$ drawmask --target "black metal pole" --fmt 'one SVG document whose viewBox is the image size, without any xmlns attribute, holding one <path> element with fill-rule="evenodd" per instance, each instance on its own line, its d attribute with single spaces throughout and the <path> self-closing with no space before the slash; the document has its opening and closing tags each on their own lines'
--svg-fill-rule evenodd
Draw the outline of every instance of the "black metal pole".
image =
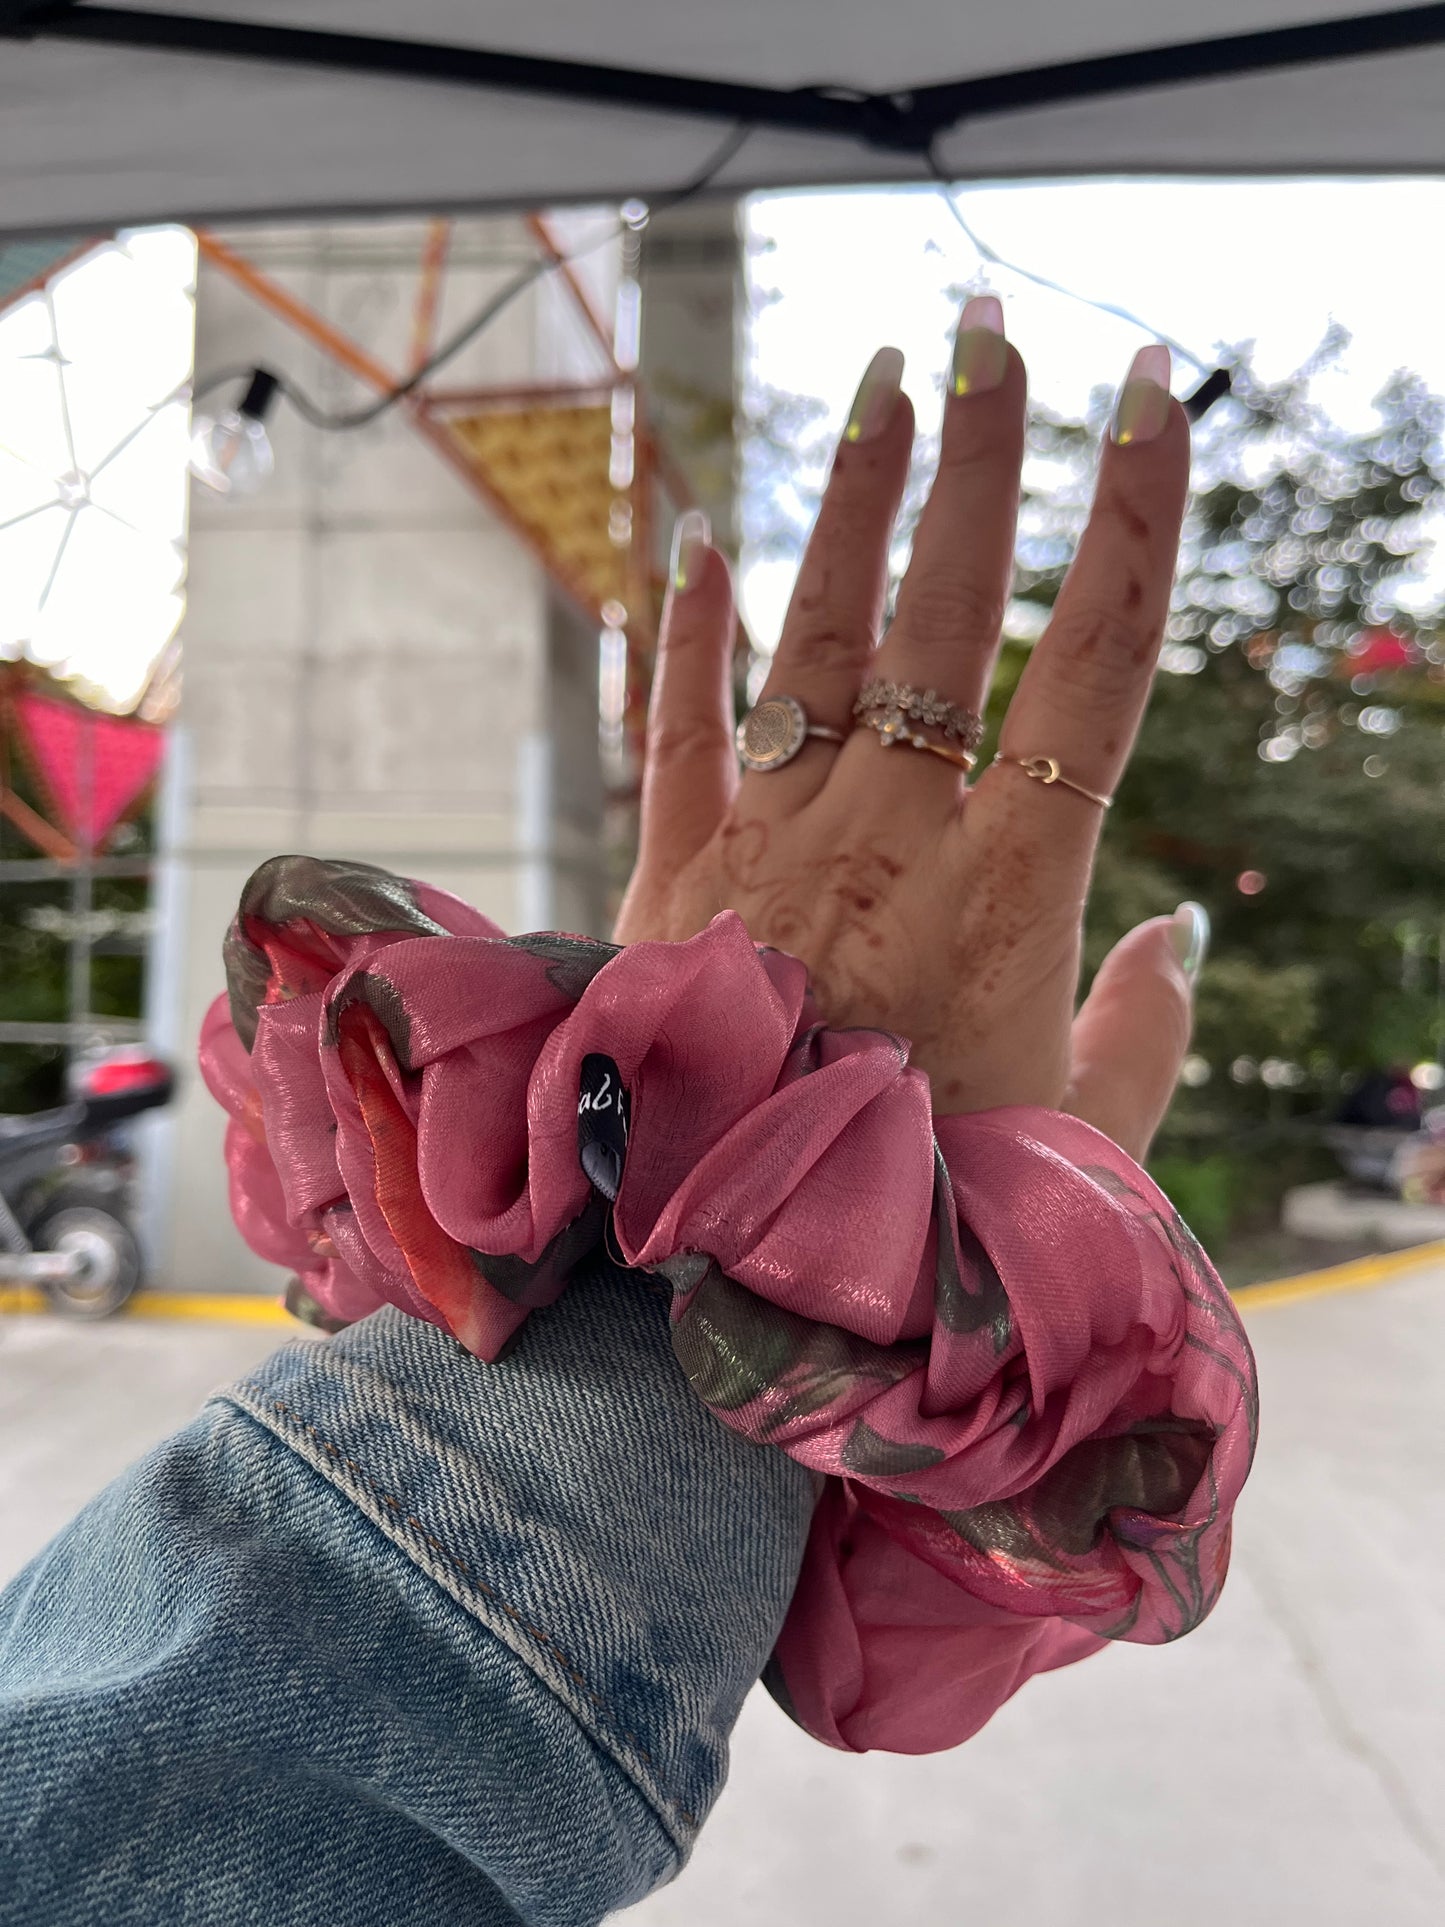
<svg viewBox="0 0 1445 1927">
<path fill-rule="evenodd" d="M 71 4 L 28 6 L 13 23 L 0 16 L 0 34 L 25 39 L 63 39 L 421 80 L 469 87 L 529 93 L 708 119 L 863 138 L 874 119 L 882 136 L 891 117 L 870 107 L 855 91 L 818 88 L 789 90 L 462 46 L 369 35 L 348 34 L 229 19 Z"/>
<path fill-rule="evenodd" d="M 75 0 L 0 0 L 0 37 L 59 39 L 424 80 L 501 91 L 514 91 L 726 122 L 850 138 L 869 145 L 924 154 L 939 135 L 960 122 L 1060 103 L 1420 49 L 1445 43 L 1445 4 L 1436 3 L 1118 53 L 875 94 L 849 85 L 786 89 L 398 38 L 330 32 L 248 21 L 75 4 Z"/>
</svg>

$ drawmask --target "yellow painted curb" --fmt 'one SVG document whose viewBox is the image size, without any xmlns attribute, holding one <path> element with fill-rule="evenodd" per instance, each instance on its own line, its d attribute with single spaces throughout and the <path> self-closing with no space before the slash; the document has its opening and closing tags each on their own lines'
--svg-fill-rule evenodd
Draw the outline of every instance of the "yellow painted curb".
<svg viewBox="0 0 1445 1927">
<path fill-rule="evenodd" d="M 1374 1288 L 1426 1265 L 1445 1264 L 1445 1241 L 1436 1241 L 1395 1252 L 1373 1256 L 1255 1286 L 1241 1287 L 1231 1295 L 1244 1313 L 1319 1296 Z M 143 1291 L 116 1315 L 133 1318 L 301 1327 L 279 1300 L 263 1295 L 183 1293 Z M 44 1294 L 35 1288 L 0 1288 L 0 1313 L 45 1313 L 50 1309 Z"/>
<path fill-rule="evenodd" d="M 299 1325 L 278 1300 L 265 1295 L 180 1293 L 144 1291 L 126 1304 L 116 1316 L 143 1319 L 161 1319 L 285 1326 L 299 1329 Z M 0 1288 L 0 1313 L 45 1313 L 51 1309 L 43 1293 L 33 1288 Z"/>
<path fill-rule="evenodd" d="M 1445 1241 L 1435 1241 L 1391 1253 L 1381 1254 L 1255 1286 L 1240 1287 L 1232 1296 L 1243 1313 L 1313 1297 L 1374 1288 L 1426 1265 L 1445 1263 Z"/>
</svg>

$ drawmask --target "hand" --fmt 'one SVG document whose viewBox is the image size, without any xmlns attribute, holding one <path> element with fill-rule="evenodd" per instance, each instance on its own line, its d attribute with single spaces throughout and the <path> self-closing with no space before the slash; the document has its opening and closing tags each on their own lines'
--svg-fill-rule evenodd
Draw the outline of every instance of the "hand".
<svg viewBox="0 0 1445 1927">
<path fill-rule="evenodd" d="M 805 555 L 764 694 L 796 697 L 811 722 L 848 735 L 843 744 L 810 738 L 785 767 L 739 775 L 733 741 L 731 662 L 735 621 L 729 573 L 699 517 L 683 518 L 648 724 L 639 860 L 618 920 L 617 941 L 686 939 L 730 906 L 756 940 L 802 958 L 829 1023 L 884 1028 L 908 1039 L 941 1114 L 1023 1103 L 1073 1111 L 1141 1159 L 1171 1096 L 1190 1032 L 1192 984 L 1208 929 L 1196 905 L 1137 927 L 1108 957 L 1075 1018 L 1083 912 L 1104 809 L 1073 788 L 1033 780 L 1016 762 L 996 761 L 967 783 L 956 764 L 853 726 L 853 703 L 871 675 L 914 685 L 977 713 L 985 703 L 1010 588 L 1025 427 L 1026 370 L 1003 336 L 1000 304 L 985 296 L 964 309 L 945 414 L 940 461 L 892 622 L 880 644 L 890 539 L 909 465 L 914 424 L 896 349 L 879 351 L 861 385 Z M 1001 729 L 1000 757 L 1053 757 L 1064 778 L 1106 797 L 1119 783 L 1145 706 L 1168 605 L 1189 472 L 1189 425 L 1168 391 L 1168 350 L 1141 350 L 1122 389 L 1087 528 L 1045 633 L 1033 651 Z"/>
</svg>

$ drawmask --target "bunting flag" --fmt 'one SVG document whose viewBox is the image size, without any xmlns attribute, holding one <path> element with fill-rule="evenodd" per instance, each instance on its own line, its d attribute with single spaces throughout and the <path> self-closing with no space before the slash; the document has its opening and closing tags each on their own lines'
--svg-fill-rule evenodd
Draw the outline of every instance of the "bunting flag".
<svg viewBox="0 0 1445 1927">
<path fill-rule="evenodd" d="M 29 690 L 13 698 L 13 709 L 31 761 L 50 798 L 57 819 L 74 839 L 94 849 L 101 847 L 154 780 L 162 760 L 165 737 L 162 729 L 133 719 L 111 716 Z"/>
<path fill-rule="evenodd" d="M 626 605 L 634 578 L 631 554 L 631 492 L 612 482 L 613 427 L 610 403 L 597 405 L 517 407 L 449 419 L 447 425 L 486 484 L 521 526 L 549 567 L 595 615 L 611 600 Z"/>
</svg>

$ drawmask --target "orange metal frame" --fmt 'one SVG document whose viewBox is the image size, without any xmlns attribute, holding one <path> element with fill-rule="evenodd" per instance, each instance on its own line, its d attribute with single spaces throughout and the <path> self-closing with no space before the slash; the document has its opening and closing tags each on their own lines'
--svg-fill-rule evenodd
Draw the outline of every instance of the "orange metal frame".
<svg viewBox="0 0 1445 1927">
<path fill-rule="evenodd" d="M 452 222 L 442 219 L 433 219 L 428 224 L 422 259 L 420 280 L 414 314 L 411 359 L 408 373 L 413 376 L 424 367 L 432 352 L 442 287 L 451 238 Z"/>
<path fill-rule="evenodd" d="M 576 310 L 600 350 L 605 366 L 593 380 L 565 383 L 516 384 L 452 390 L 424 383 L 400 402 L 415 430 L 533 555 L 556 586 L 587 621 L 600 621 L 600 611 L 554 556 L 544 549 L 498 493 L 449 426 L 446 416 L 488 408 L 603 402 L 618 386 L 636 379 L 617 364 L 608 330 L 561 252 L 543 216 L 530 215 L 526 227 L 571 295 Z M 379 395 L 390 392 L 401 379 L 345 333 L 214 234 L 199 229 L 197 239 L 200 256 Z M 679 510 L 693 499 L 681 472 L 647 427 L 639 400 L 634 431 L 635 471 L 629 494 L 633 513 L 633 589 L 630 594 L 628 631 L 635 655 L 652 642 L 655 582 L 652 564 L 652 494 L 659 486 Z M 424 366 L 432 348 L 451 236 L 450 222 L 434 221 L 428 224 L 413 320 L 409 372 Z"/>
</svg>

